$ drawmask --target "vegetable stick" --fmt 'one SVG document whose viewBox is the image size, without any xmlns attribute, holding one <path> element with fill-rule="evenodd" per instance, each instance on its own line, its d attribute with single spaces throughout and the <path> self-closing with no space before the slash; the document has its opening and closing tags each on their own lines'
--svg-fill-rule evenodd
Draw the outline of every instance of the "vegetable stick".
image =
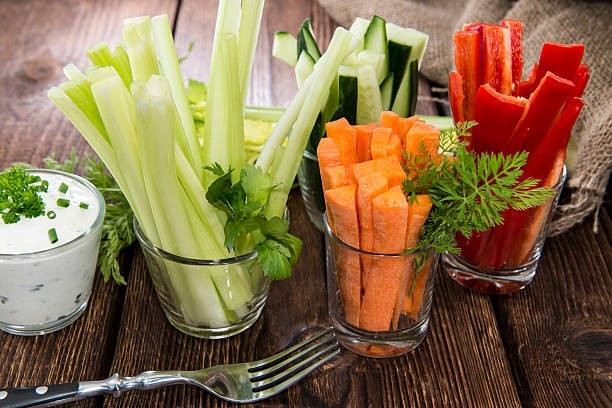
<svg viewBox="0 0 612 408">
<path fill-rule="evenodd" d="M 358 162 L 356 138 L 357 131 L 344 117 L 335 121 L 329 122 L 325 125 L 327 136 L 333 140 L 338 148 L 342 165 L 346 166 Z"/>
<path fill-rule="evenodd" d="M 482 66 L 477 62 L 482 60 L 481 39 L 481 34 L 477 31 L 464 31 L 455 33 L 453 39 L 455 62 L 456 69 L 462 79 L 463 99 L 463 107 L 462 111 L 464 120 L 471 120 L 473 117 L 473 108 L 474 98 L 478 88 L 482 82 Z"/>
<path fill-rule="evenodd" d="M 373 159 L 376 159 L 388 156 L 387 148 L 392 133 L 392 129 L 385 127 L 377 127 L 373 132 L 371 144 L 371 154 Z"/>
<path fill-rule="evenodd" d="M 522 52 L 522 42 L 523 24 L 521 20 L 507 19 L 503 19 L 500 24 L 510 30 L 510 35 L 512 62 L 511 61 L 512 69 L 512 94 L 515 95 L 519 84 L 521 80 L 524 62 Z"/>
<path fill-rule="evenodd" d="M 497 91 L 504 94 L 510 94 L 512 90 L 512 61 L 511 38 L 510 29 L 498 25 L 488 24 L 482 25 L 482 46 L 484 51 L 483 60 L 483 83 L 488 83 Z"/>
<path fill-rule="evenodd" d="M 423 296 L 430 272 L 431 268 L 432 256 L 429 256 L 422 267 L 416 272 L 413 280 L 408 289 L 408 292 L 404 299 L 404 302 L 402 306 L 402 312 L 408 314 L 413 319 L 417 320 L 423 300 Z"/>
<path fill-rule="evenodd" d="M 368 124 L 366 125 L 355 125 L 354 127 L 356 130 L 356 145 L 357 152 L 358 162 L 363 162 L 372 159 L 371 150 L 371 142 L 373 134 L 373 130 L 378 126 L 375 124 Z"/>
<path fill-rule="evenodd" d="M 338 166 L 343 164 L 340 158 L 340 152 L 336 144 L 333 139 L 329 138 L 322 138 L 319 143 L 317 147 L 317 157 L 320 167 L 333 167 Z"/>
<path fill-rule="evenodd" d="M 320 172 L 322 181 L 323 191 L 343 186 L 348 184 L 345 167 L 341 165 L 337 166 L 325 166 L 327 167 L 320 166 Z"/>
<path fill-rule="evenodd" d="M 360 249 L 371 252 L 374 252 L 374 226 L 372 208 L 372 201 L 374 197 L 388 190 L 388 183 L 386 175 L 378 171 L 363 175 L 358 181 L 357 204 L 360 232 Z M 363 286 L 367 285 L 367 281 L 371 266 L 372 257 L 364 256 L 362 259 L 362 273 L 361 278 Z"/>
<path fill-rule="evenodd" d="M 340 240 L 355 248 L 359 248 L 360 233 L 356 201 L 356 192 L 358 188 L 354 185 L 350 184 L 345 186 L 328 190 L 323 193 L 333 222 L 333 230 Z M 360 319 L 361 285 L 361 272 L 359 255 L 340 246 L 339 253 L 335 254 L 337 278 L 340 292 L 344 305 L 345 317 L 348 323 L 358 327 Z"/>
<path fill-rule="evenodd" d="M 403 149 L 402 145 L 402 141 L 399 135 L 392 133 L 389 138 L 389 140 L 386 149 L 386 156 L 395 156 L 401 160 L 403 156 L 402 155 Z"/>
<path fill-rule="evenodd" d="M 433 204 L 429 196 L 425 194 L 420 194 L 416 196 L 414 201 L 408 203 L 408 213 L 406 229 L 406 235 L 404 249 L 411 249 L 418 243 L 422 230 Z M 403 275 L 399 288 L 400 292 L 400 296 L 398 296 L 391 327 L 396 328 L 398 323 L 400 314 L 406 302 L 406 298 L 411 295 L 411 288 L 414 288 L 416 277 L 414 269 L 414 263 L 415 259 L 413 256 L 411 260 L 406 260 L 406 267 L 407 269 Z"/>
<path fill-rule="evenodd" d="M 399 136 L 403 141 L 410 128 L 417 122 L 421 119 L 416 115 L 406 118 L 401 117 L 397 118 L 397 119 L 393 125 L 393 132 Z"/>
<path fill-rule="evenodd" d="M 393 128 L 395 123 L 398 119 L 400 116 L 396 113 L 392 111 L 382 111 L 380 115 L 379 123 L 381 127 Z"/>
<path fill-rule="evenodd" d="M 371 331 L 385 331 L 390 329 L 394 311 L 399 294 L 399 287 L 405 268 L 405 259 L 392 257 L 386 258 L 373 258 L 371 273 L 370 271 L 362 300 L 360 315 L 360 328 Z M 374 249 L 375 253 L 394 254 L 402 252 L 405 240 L 408 205 L 400 187 L 396 186 L 372 199 L 372 208 L 374 227 Z"/>
<path fill-rule="evenodd" d="M 423 156 L 422 146 L 424 143 L 428 156 L 434 159 L 438 156 L 440 131 L 435 126 L 422 122 L 416 122 L 406 135 L 405 139 L 404 148 L 407 154 L 412 154 L 416 156 Z"/>
</svg>

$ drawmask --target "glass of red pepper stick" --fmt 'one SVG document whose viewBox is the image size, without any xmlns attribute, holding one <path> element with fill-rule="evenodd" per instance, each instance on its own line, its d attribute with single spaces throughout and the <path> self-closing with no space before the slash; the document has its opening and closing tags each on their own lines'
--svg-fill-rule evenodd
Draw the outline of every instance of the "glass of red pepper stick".
<svg viewBox="0 0 612 408">
<path fill-rule="evenodd" d="M 565 157 L 571 131 L 584 104 L 581 97 L 589 78 L 588 66 L 582 63 L 584 44 L 571 44 L 545 43 L 542 47 L 539 60 L 535 63 L 527 79 L 521 80 L 523 66 L 522 47 L 523 23 L 517 20 L 502 20 L 500 24 L 471 23 L 466 25 L 453 38 L 456 70 L 449 74 L 449 99 L 454 122 L 474 121 L 478 124 L 472 128 L 470 147 L 477 154 L 485 152 L 511 154 L 523 151 L 530 153 L 523 169 L 523 177 L 533 178 L 554 190 L 555 196 L 542 206 L 522 211 L 505 210 L 503 224 L 485 232 L 474 234 L 469 238 L 459 235 L 457 239 L 461 255 L 443 255 L 443 267 L 454 280 L 478 292 L 490 294 L 505 294 L 524 289 L 534 278 L 547 234 L 547 226 L 551 219 L 566 178 Z"/>
</svg>

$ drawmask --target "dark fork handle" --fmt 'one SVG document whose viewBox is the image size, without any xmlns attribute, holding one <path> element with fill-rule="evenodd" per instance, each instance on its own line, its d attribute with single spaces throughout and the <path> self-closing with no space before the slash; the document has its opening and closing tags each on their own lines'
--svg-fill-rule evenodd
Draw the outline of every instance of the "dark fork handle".
<svg viewBox="0 0 612 408">
<path fill-rule="evenodd" d="M 77 381 L 72 383 L 49 385 L 45 385 L 33 387 L 25 387 L 0 389 L 0 408 L 12 408 L 31 407 L 43 405 L 51 406 L 71 401 L 77 397 L 79 386 Z"/>
</svg>

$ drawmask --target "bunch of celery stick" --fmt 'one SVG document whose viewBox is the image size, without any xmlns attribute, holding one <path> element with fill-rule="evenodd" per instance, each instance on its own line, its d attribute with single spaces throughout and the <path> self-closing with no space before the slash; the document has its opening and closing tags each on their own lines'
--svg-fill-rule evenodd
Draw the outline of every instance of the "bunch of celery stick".
<svg viewBox="0 0 612 408">
<path fill-rule="evenodd" d="M 167 15 L 125 19 L 122 33 L 124 41 L 113 50 L 103 43 L 92 47 L 87 54 L 93 65 L 82 71 L 70 64 L 64 69 L 67 81 L 49 90 L 48 96 L 83 135 L 114 177 L 129 203 L 144 234 L 156 246 L 179 256 L 202 259 L 223 259 L 237 254 L 224 245 L 224 226 L 226 215 L 214 208 L 205 196 L 216 176 L 205 169 L 212 166 L 231 171 L 232 182 L 238 182 L 245 166 L 244 129 L 247 91 L 264 5 L 264 0 L 220 0 L 218 9 L 209 74 L 204 129 L 202 135 L 196 131 Z M 341 62 L 355 45 L 351 33 L 339 27 L 312 74 L 290 102 L 274 127 L 255 163 L 255 168 L 267 177 L 271 186 L 261 213 L 267 218 L 283 217 L 288 196 L 311 130 L 327 97 L 331 84 Z M 253 295 L 247 273 L 238 267 L 217 274 L 197 271 L 191 266 L 173 265 L 167 271 L 186 322 L 221 328 L 240 318 Z"/>
</svg>

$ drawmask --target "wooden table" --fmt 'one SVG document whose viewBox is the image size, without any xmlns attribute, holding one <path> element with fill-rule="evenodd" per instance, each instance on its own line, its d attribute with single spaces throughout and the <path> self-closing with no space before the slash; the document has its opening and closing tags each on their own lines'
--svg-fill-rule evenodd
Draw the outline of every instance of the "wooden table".
<svg viewBox="0 0 612 408">
<path fill-rule="evenodd" d="M 592 219 L 547 242 L 536 281 L 524 291 L 505 297 L 487 297 L 467 291 L 442 274 L 438 275 L 430 330 L 426 339 L 415 352 L 393 359 L 378 360 L 363 358 L 347 352 L 284 393 L 257 405 L 303 407 L 612 407 L 612 314 L 610 261 L 612 257 L 610 207 L 604 206 L 599 215 L 599 231 L 592 232 Z M 323 235 L 310 225 L 298 192 L 294 191 L 289 202 L 293 232 L 304 240 L 304 251 L 291 279 L 273 283 L 264 313 L 251 329 L 230 339 L 207 341 L 183 335 L 168 324 L 157 301 L 139 248 L 133 247 L 123 253 L 121 263 L 129 285 L 121 287 L 97 278 L 89 309 L 77 322 L 62 331 L 39 337 L 21 337 L 0 333 L 0 387 L 106 378 L 115 371 L 130 376 L 149 369 L 194 369 L 219 363 L 238 362 L 265 357 L 293 342 L 298 334 L 326 324 Z M 217 1 L 175 0 L 30 0 L 14 1 L 0 0 L 0 24 L 5 32 L 0 38 L 0 168 L 21 160 L 38 166 L 50 152 L 63 160 L 74 147 L 80 153 L 91 152 L 79 134 L 46 98 L 46 89 L 62 80 L 62 67 L 71 61 L 84 67 L 86 48 L 103 40 L 115 45 L 119 39 L 122 20 L 128 16 L 168 13 L 175 24 L 175 36 L 179 53 L 186 54 L 191 42 L 195 46 L 183 66 L 185 76 L 206 80 Z M 253 75 L 250 102 L 262 105 L 285 105 L 296 90 L 291 70 L 271 57 L 272 34 L 277 30 L 294 32 L 305 17 L 312 17 L 317 38 L 327 41 L 335 24 L 314 0 L 274 1 L 266 5 Z M 69 406 L 185 407 L 230 405 L 193 387 L 175 386 L 149 392 L 132 392 L 121 398 L 108 397 L 73 403 Z M 422 97 L 417 114 L 441 114 L 440 108 Z M 421 96 L 429 96 L 429 84 L 422 82 Z"/>
</svg>

